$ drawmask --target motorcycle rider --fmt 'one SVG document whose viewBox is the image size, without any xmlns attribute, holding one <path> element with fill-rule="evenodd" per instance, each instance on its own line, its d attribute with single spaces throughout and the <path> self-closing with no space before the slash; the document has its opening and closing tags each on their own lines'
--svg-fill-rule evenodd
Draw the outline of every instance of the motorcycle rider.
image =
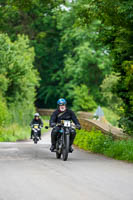
<svg viewBox="0 0 133 200">
<path fill-rule="evenodd" d="M 59 132 L 60 128 L 59 126 L 56 126 L 56 124 L 61 122 L 61 120 L 72 120 L 76 126 L 76 128 L 81 129 L 80 123 L 79 122 L 75 114 L 72 110 L 67 109 L 66 105 L 67 103 L 65 99 L 61 98 L 57 101 L 57 106 L 58 106 L 57 110 L 53 112 L 52 116 L 51 114 L 50 123 L 50 127 L 53 127 L 51 134 L 51 144 L 52 142 L 50 150 L 53 152 L 56 147 L 57 136 Z M 72 146 L 74 139 L 76 135 L 76 132 L 74 128 L 71 129 L 70 140 L 70 144 L 69 151 L 72 152 L 73 150 Z"/>
<path fill-rule="evenodd" d="M 35 113 L 34 115 L 34 119 L 31 121 L 30 125 L 32 128 L 34 124 L 39 124 L 39 127 L 42 128 L 43 126 L 43 122 L 40 117 L 39 113 Z M 41 140 L 41 128 L 38 132 L 39 139 Z M 31 135 L 30 139 L 32 139 L 33 134 L 33 130 L 31 128 Z"/>
</svg>

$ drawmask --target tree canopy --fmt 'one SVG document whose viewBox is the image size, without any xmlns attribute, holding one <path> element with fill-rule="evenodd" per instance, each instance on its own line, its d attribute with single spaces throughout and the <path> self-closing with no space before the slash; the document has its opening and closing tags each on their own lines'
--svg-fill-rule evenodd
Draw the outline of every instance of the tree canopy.
<svg viewBox="0 0 133 200">
<path fill-rule="evenodd" d="M 133 58 L 132 54 L 133 50 L 132 30 L 133 20 L 133 0 L 80 0 L 76 1 L 52 0 L 48 1 L 36 0 L 11 0 L 13 1 L 6 0 L 0 2 L 0 31 L 2 34 L 0 41 L 5 51 L 1 51 L 1 67 L 2 72 L 0 73 L 1 91 L 2 96 L 5 97 L 7 103 L 11 104 L 13 99 L 20 102 L 24 98 L 33 103 L 34 99 L 37 107 L 55 108 L 57 99 L 61 97 L 67 97 L 68 105 L 76 110 L 81 109 L 88 111 L 94 109 L 95 105 L 100 105 L 107 106 L 119 113 L 121 117 L 120 124 L 123 129 L 131 134 L 133 129 L 133 86 L 132 82 L 133 76 Z M 89 106 L 83 103 L 82 93 L 87 95 L 88 102 Z M 5 59 L 6 53 L 9 53 L 10 58 L 15 60 L 11 64 L 8 55 Z M 12 44 L 14 46 L 11 54 L 8 48 Z M 40 85 L 38 88 L 38 79 L 37 70 L 40 77 Z M 2 44 L 4 40 L 8 41 L 10 45 Z M 35 86 L 37 95 L 35 100 Z M 8 67 L 8 73 L 4 70 Z M 30 89 L 32 93 L 26 90 Z M 5 61 L 6 65 L 3 64 Z"/>
</svg>

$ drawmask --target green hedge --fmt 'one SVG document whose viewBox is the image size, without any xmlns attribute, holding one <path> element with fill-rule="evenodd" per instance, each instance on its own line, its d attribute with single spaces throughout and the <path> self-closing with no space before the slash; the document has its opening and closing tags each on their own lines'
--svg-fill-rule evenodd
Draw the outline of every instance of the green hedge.
<svg viewBox="0 0 133 200">
<path fill-rule="evenodd" d="M 96 153 L 100 153 L 113 158 L 120 160 L 126 160 L 132 162 L 133 162 L 133 140 L 112 140 L 114 139 L 110 136 L 104 135 L 99 131 L 93 129 L 89 132 L 88 132 L 84 130 L 77 130 L 77 134 L 75 139 L 74 144 L 81 148 L 85 150 L 88 150 Z"/>
</svg>

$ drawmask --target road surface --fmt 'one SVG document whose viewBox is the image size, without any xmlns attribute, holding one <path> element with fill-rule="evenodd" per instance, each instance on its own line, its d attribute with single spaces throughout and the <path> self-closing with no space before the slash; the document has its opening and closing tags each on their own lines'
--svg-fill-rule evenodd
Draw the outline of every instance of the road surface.
<svg viewBox="0 0 133 200">
<path fill-rule="evenodd" d="M 68 161 L 57 160 L 55 157 L 55 153 L 51 153 L 49 150 L 50 144 L 50 135 L 51 134 L 47 133 L 39 144 L 35 145 L 32 141 L 25 142 L 11 143 L 0 143 L 0 200 L 69 200 L 133 200 L 133 164 L 126 163 L 110 159 L 103 156 L 94 154 L 77 149 L 70 155 Z"/>
</svg>

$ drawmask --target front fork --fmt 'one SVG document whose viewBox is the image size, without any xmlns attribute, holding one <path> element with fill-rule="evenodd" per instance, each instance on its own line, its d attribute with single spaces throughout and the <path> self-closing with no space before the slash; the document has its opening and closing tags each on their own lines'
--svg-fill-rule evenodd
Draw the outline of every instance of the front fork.
<svg viewBox="0 0 133 200">
<path fill-rule="evenodd" d="M 66 128 L 63 133 L 62 135 L 63 137 L 61 138 L 63 138 L 62 142 L 62 146 L 65 147 L 66 143 L 65 141 L 66 137 L 65 136 L 69 135 L 70 137 L 70 130 L 67 128 Z"/>
<path fill-rule="evenodd" d="M 65 137 L 66 135 L 70 135 L 70 132 L 68 128 L 64 129 L 66 130 L 62 129 L 61 130 L 61 135 L 58 141 L 58 150 L 61 151 L 63 147 L 64 149 L 65 146 Z"/>
</svg>

